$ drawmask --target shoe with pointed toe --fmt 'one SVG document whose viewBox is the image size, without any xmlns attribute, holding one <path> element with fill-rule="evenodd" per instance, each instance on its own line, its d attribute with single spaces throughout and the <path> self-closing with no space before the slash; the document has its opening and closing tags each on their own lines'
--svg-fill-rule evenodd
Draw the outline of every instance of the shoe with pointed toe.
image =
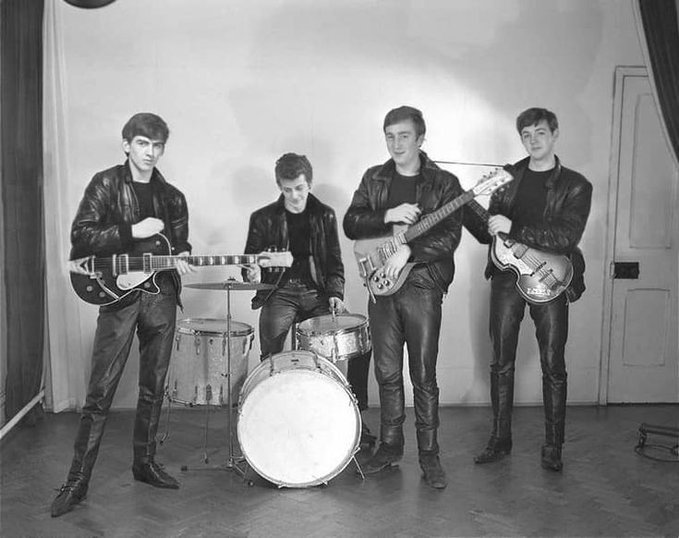
<svg viewBox="0 0 679 538">
<path fill-rule="evenodd" d="M 167 473 L 163 468 L 163 466 L 151 460 L 151 461 L 143 463 L 135 463 L 133 466 L 133 473 L 134 479 L 148 484 L 154 487 L 168 489 L 178 489 L 180 485 L 178 481 Z"/>
<path fill-rule="evenodd" d="M 403 451 L 404 450 L 381 443 L 376 452 L 364 466 L 364 473 L 369 475 L 378 473 L 383 470 L 386 469 L 402 459 Z"/>
<path fill-rule="evenodd" d="M 67 479 L 66 484 L 62 485 L 58 491 L 58 493 L 51 506 L 51 517 L 58 517 L 70 511 L 86 497 L 88 486 L 87 480 L 83 478 Z"/>
</svg>

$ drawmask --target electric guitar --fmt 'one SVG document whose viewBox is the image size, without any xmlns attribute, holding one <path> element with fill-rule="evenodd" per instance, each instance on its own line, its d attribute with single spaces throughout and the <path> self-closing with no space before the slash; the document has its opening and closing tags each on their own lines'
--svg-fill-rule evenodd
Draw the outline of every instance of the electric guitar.
<svg viewBox="0 0 679 538">
<path fill-rule="evenodd" d="M 554 300 L 566 290 L 572 281 L 574 273 L 573 265 L 569 257 L 540 250 L 525 245 L 510 238 L 505 234 L 501 233 L 493 237 L 490 252 L 493 263 L 502 271 L 513 271 L 517 277 L 516 287 L 520 294 L 529 302 L 535 304 L 542 304 Z M 490 215 L 478 202 L 469 206 L 486 224 Z"/>
<path fill-rule="evenodd" d="M 357 261 L 360 275 L 363 279 L 372 299 L 376 296 L 392 295 L 401 287 L 412 268 L 416 264 L 409 262 L 404 266 L 395 280 L 386 277 L 382 270 L 387 260 L 401 245 L 406 244 L 427 231 L 446 218 L 477 196 L 484 194 L 490 194 L 514 179 L 510 173 L 500 168 L 484 177 L 472 188 L 437 210 L 424 216 L 416 223 L 408 227 L 394 226 L 394 234 L 388 238 L 382 237 L 358 240 L 354 244 L 354 251 Z"/>
<path fill-rule="evenodd" d="M 184 256 L 170 255 L 171 247 L 167 238 L 160 233 L 136 242 L 132 251 L 107 257 L 90 256 L 69 262 L 84 270 L 87 274 L 71 272 L 70 276 L 73 289 L 82 300 L 95 305 L 110 305 L 137 290 L 156 295 L 160 290 L 155 281 L 156 272 L 174 269 L 177 261 L 181 259 L 194 266 L 250 265 L 258 264 L 262 267 L 291 267 L 293 260 L 292 254 L 288 252 L 267 252 L 249 255 L 226 255 Z"/>
</svg>

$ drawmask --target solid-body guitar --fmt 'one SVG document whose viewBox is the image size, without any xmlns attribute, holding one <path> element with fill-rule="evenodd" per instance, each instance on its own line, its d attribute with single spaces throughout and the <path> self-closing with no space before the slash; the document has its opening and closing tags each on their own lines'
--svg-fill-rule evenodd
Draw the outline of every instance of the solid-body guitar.
<svg viewBox="0 0 679 538">
<path fill-rule="evenodd" d="M 418 222 L 404 229 L 400 226 L 395 226 L 393 236 L 357 240 L 354 245 L 354 252 L 358 263 L 360 276 L 364 279 L 364 283 L 372 297 L 390 295 L 394 293 L 401 287 L 412 268 L 416 264 L 408 262 L 402 269 L 395 280 L 388 278 L 382 270 L 387 260 L 400 246 L 409 242 L 427 231 L 477 196 L 484 194 L 490 194 L 499 188 L 513 180 L 513 176 L 504 169 L 498 169 L 484 177 L 472 188 L 437 210 L 425 216 Z"/>
<path fill-rule="evenodd" d="M 77 295 L 86 302 L 100 306 L 113 304 L 134 291 L 138 290 L 156 295 L 160 290 L 155 281 L 156 272 L 174 269 L 178 259 L 195 266 L 250 265 L 258 264 L 263 267 L 290 267 L 292 263 L 292 256 L 290 252 L 276 252 L 247 255 L 225 255 L 181 256 L 171 255 L 171 245 L 163 234 L 157 234 L 146 239 L 136 241 L 132 251 L 107 257 L 90 256 L 71 262 L 86 270 L 87 274 L 71 272 L 71 284 Z"/>
</svg>

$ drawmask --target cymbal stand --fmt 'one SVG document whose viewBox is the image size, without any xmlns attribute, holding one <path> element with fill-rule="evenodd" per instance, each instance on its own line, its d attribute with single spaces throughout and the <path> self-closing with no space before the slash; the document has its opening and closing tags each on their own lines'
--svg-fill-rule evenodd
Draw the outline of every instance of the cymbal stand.
<svg viewBox="0 0 679 538">
<path fill-rule="evenodd" d="M 237 458 L 234 456 L 233 445 L 233 409 L 232 394 L 233 376 L 231 360 L 231 323 L 232 319 L 231 312 L 231 287 L 228 281 L 225 284 L 227 295 L 227 370 L 226 374 L 227 378 L 228 421 L 228 458 L 224 465 L 227 470 L 232 470 L 245 479 L 245 471 L 238 466 L 246 461 L 242 456 Z"/>
</svg>

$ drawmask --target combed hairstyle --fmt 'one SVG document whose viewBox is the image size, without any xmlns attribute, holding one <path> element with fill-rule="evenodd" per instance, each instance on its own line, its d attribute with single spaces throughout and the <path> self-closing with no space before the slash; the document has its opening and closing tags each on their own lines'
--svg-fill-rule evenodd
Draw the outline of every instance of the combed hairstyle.
<svg viewBox="0 0 679 538">
<path fill-rule="evenodd" d="M 122 136 L 124 140 L 131 142 L 135 136 L 143 136 L 153 140 L 159 140 L 165 143 L 169 136 L 169 129 L 165 121 L 157 115 L 152 113 L 137 113 L 130 118 L 124 126 L 122 130 Z"/>
<path fill-rule="evenodd" d="M 551 133 L 558 129 L 558 121 L 556 115 L 552 112 L 544 108 L 533 107 L 525 110 L 517 117 L 516 126 L 518 133 L 521 134 L 522 130 L 526 127 L 535 125 L 541 121 L 545 120 L 549 126 Z"/>
<path fill-rule="evenodd" d="M 421 111 L 413 107 L 404 105 L 391 110 L 386 114 L 383 125 L 383 131 L 386 131 L 388 126 L 408 120 L 413 122 L 418 137 L 426 133 L 426 125 Z"/>
<path fill-rule="evenodd" d="M 313 171 L 310 163 L 306 156 L 290 152 L 283 155 L 275 162 L 275 173 L 276 181 L 280 186 L 281 180 L 293 180 L 304 174 L 307 184 L 311 185 L 313 177 Z"/>
</svg>

